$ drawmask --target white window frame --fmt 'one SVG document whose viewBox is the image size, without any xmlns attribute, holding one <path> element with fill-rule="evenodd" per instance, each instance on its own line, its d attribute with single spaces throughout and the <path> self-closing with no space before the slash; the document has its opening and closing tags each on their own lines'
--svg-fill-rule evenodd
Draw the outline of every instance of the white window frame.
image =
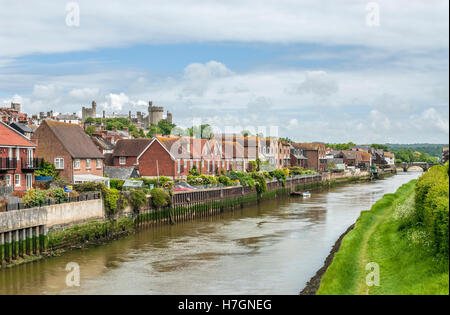
<svg viewBox="0 0 450 315">
<path fill-rule="evenodd" d="M 181 160 L 177 160 L 177 174 L 180 174 L 181 172 Z"/>
<path fill-rule="evenodd" d="M 15 187 L 20 187 L 21 185 L 21 175 L 19 174 L 15 174 L 14 179 L 15 184 L 14 182 Z"/>
<path fill-rule="evenodd" d="M 11 187 L 12 185 L 12 175 L 10 174 L 6 174 L 6 185 L 7 187 Z"/>
<path fill-rule="evenodd" d="M 20 161 L 20 149 L 18 148 L 16 148 L 16 160 L 19 161 Z"/>
<path fill-rule="evenodd" d="M 32 174 L 26 174 L 26 189 L 28 190 L 32 188 L 33 186 Z"/>
<path fill-rule="evenodd" d="M 80 159 L 74 159 L 74 169 L 75 169 L 79 170 L 80 168 Z"/>
<path fill-rule="evenodd" d="M 64 170 L 64 158 L 55 158 L 54 161 L 55 168 L 58 170 Z"/>
<path fill-rule="evenodd" d="M 119 164 L 122 165 L 126 165 L 126 157 L 122 156 L 120 157 L 119 158 Z"/>
<path fill-rule="evenodd" d="M 29 166 L 32 166 L 33 162 L 33 149 L 29 148 L 28 150 L 27 148 L 27 161 Z"/>
<path fill-rule="evenodd" d="M 96 162 L 96 167 L 97 169 L 101 169 L 102 167 L 102 160 L 101 159 L 97 159 Z"/>
<path fill-rule="evenodd" d="M 9 148 L 8 152 L 8 156 L 11 161 L 13 157 L 13 148 Z"/>
<path fill-rule="evenodd" d="M 86 159 L 86 169 L 91 169 L 91 159 Z"/>
</svg>

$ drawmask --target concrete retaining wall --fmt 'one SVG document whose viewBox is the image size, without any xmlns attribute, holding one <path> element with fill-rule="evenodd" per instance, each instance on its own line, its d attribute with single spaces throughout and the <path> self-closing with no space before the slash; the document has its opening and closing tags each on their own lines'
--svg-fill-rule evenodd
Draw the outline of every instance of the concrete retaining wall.
<svg viewBox="0 0 450 315">
<path fill-rule="evenodd" d="M 56 228 L 62 226 L 68 226 L 96 219 L 103 219 L 105 215 L 103 207 L 103 203 L 102 199 L 96 199 L 94 200 L 90 200 L 77 202 L 58 204 L 21 210 L 5 212 L 0 212 L 0 232 L 7 232 L 37 226 L 45 226 L 49 229 Z"/>
</svg>

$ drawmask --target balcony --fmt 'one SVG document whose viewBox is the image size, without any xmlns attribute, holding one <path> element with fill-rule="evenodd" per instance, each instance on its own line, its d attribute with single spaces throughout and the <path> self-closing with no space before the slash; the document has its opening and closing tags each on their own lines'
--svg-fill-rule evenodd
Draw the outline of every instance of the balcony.
<svg viewBox="0 0 450 315">
<path fill-rule="evenodd" d="M 21 161 L 21 169 L 24 170 L 33 170 L 42 169 L 44 161 L 43 159 L 39 158 L 30 159 L 26 158 L 22 158 Z"/>
<path fill-rule="evenodd" d="M 17 159 L 13 159 L 0 157 L 0 170 L 15 170 L 17 167 Z"/>
</svg>

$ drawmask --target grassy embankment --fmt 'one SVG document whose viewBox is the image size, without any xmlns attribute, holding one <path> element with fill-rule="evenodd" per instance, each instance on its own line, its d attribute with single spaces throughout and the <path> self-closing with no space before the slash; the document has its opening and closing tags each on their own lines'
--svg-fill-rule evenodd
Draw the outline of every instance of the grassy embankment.
<svg viewBox="0 0 450 315">
<path fill-rule="evenodd" d="M 448 224 L 448 167 L 442 166 L 430 175 L 424 175 L 423 179 L 412 181 L 400 187 L 395 194 L 387 194 L 373 206 L 371 210 L 362 212 L 353 230 L 344 238 L 341 246 L 332 263 L 322 278 L 320 287 L 317 294 L 325 295 L 330 294 L 381 295 L 400 294 L 404 295 L 411 294 L 417 295 L 428 294 L 449 294 Z M 372 270 L 366 271 L 366 265 L 371 262 L 378 263 L 380 272 L 380 286 L 368 286 L 365 279 Z"/>
</svg>

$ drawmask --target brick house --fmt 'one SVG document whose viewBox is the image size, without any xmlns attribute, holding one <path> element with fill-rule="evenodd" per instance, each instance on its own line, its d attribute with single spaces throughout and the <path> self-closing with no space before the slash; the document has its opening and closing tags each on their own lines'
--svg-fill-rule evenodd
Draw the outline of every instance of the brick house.
<svg viewBox="0 0 450 315">
<path fill-rule="evenodd" d="M 60 175 L 60 176 L 74 183 L 88 181 L 100 181 L 103 177 L 103 164 L 104 157 L 90 138 L 80 126 L 56 121 L 44 120 L 34 134 L 33 137 L 37 144 L 36 156 L 54 164 Z"/>
<path fill-rule="evenodd" d="M 123 167 L 129 167 L 138 165 L 137 160 L 138 156 L 143 152 L 152 141 L 152 139 L 122 139 L 117 142 L 113 151 L 112 155 L 113 161 L 112 166 Z"/>
<path fill-rule="evenodd" d="M 278 155 L 277 162 L 277 166 L 279 169 L 282 168 L 289 167 L 291 163 L 290 160 L 290 144 L 287 143 L 282 141 L 278 140 L 278 151 L 277 149 Z"/>
<path fill-rule="evenodd" d="M 0 121 L 0 181 L 2 186 L 13 187 L 13 191 L 25 191 L 33 187 L 35 181 L 34 176 L 34 172 L 40 164 L 39 160 L 35 158 L 36 145 L 19 132 Z"/>
<path fill-rule="evenodd" d="M 290 147 L 290 166 L 294 167 L 298 167 L 305 168 L 307 159 L 304 155 L 303 150 L 297 146 L 293 146 L 296 144 L 291 144 Z"/>
<path fill-rule="evenodd" d="M 303 152 L 305 157 L 307 158 L 306 163 L 306 168 L 311 170 L 320 171 L 324 171 L 326 167 L 326 147 L 324 143 L 296 143 L 292 144 L 295 148 L 301 149 Z"/>
</svg>

